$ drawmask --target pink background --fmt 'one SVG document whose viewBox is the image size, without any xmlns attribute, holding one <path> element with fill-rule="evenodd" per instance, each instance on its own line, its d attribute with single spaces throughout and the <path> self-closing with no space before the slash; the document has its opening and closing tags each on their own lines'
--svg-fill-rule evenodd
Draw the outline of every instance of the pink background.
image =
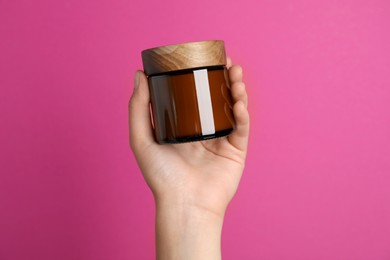
<svg viewBox="0 0 390 260">
<path fill-rule="evenodd" d="M 140 50 L 166 44 L 209 39 L 223 39 L 233 61 L 242 65 L 250 98 L 251 132 L 247 166 L 238 192 L 227 211 L 222 240 L 223 259 L 316 259 L 390 260 L 390 2 L 385 0 L 263 1 L 219 1 L 71 0 L 63 1 L 41 0 L 0 0 L 0 259 L 154 259 L 154 208 L 152 196 L 143 180 L 128 146 L 127 103 L 132 88 L 133 72 L 141 66 Z"/>
</svg>

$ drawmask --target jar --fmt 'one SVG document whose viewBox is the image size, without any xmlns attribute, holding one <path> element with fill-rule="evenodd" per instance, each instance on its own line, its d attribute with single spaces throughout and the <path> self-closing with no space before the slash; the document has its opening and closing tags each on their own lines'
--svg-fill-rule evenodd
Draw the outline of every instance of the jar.
<svg viewBox="0 0 390 260">
<path fill-rule="evenodd" d="M 230 134 L 235 127 L 235 122 L 232 109 L 232 101 L 228 74 L 226 66 L 226 58 L 224 42 L 216 40 L 169 45 L 150 49 L 142 51 L 142 56 L 144 71 L 148 79 L 150 94 L 152 117 L 155 138 L 158 143 L 179 143 L 191 141 L 197 141 L 220 137 Z"/>
</svg>

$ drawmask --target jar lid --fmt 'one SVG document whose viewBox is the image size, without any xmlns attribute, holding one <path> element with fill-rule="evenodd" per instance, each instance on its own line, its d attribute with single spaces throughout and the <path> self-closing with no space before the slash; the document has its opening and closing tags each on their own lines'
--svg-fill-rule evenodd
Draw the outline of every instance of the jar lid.
<svg viewBox="0 0 390 260">
<path fill-rule="evenodd" d="M 226 65 L 226 56 L 225 52 L 224 41 L 218 40 L 212 40 L 208 41 L 191 42 L 180 44 L 176 44 L 159 47 L 148 49 L 142 51 L 142 56 L 144 71 L 147 76 L 160 73 L 164 73 L 172 71 L 202 67 L 217 66 L 222 66 Z"/>
</svg>

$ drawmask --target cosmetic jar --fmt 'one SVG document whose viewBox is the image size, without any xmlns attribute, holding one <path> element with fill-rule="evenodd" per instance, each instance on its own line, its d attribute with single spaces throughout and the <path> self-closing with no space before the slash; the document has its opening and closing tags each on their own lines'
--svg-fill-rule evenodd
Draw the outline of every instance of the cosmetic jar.
<svg viewBox="0 0 390 260">
<path fill-rule="evenodd" d="M 155 138 L 158 143 L 178 143 L 203 140 L 225 136 L 231 133 L 235 126 L 235 122 L 232 109 L 232 101 L 228 73 L 226 66 L 226 58 L 224 42 L 219 40 L 192 42 L 187 43 L 163 46 L 142 51 L 142 58 L 144 71 L 148 79 L 150 93 L 152 120 Z"/>
</svg>

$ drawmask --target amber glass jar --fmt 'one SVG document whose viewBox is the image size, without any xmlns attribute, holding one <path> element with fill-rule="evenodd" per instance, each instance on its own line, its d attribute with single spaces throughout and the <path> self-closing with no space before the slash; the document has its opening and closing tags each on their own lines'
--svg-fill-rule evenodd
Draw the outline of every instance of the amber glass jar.
<svg viewBox="0 0 390 260">
<path fill-rule="evenodd" d="M 228 135 L 234 129 L 235 125 L 232 109 L 232 104 L 229 81 L 226 65 L 226 55 L 223 41 L 202 41 L 166 46 L 144 50 L 142 55 L 144 70 L 148 78 L 152 109 L 154 133 L 157 143 L 178 143 L 190 141 L 199 141 Z"/>
</svg>

